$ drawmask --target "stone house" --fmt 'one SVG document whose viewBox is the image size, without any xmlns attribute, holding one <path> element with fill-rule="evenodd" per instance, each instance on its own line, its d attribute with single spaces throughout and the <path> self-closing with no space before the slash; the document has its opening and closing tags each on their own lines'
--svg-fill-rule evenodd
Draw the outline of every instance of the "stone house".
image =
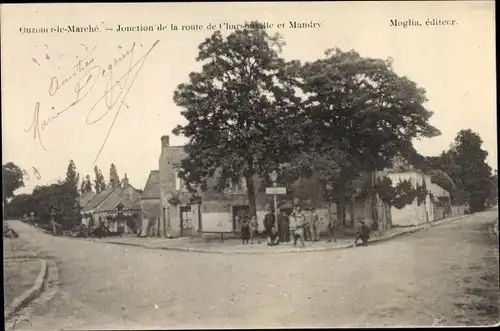
<svg viewBox="0 0 500 331">
<path fill-rule="evenodd" d="M 450 193 L 438 185 L 432 182 L 432 176 L 421 171 L 407 164 L 400 157 L 394 161 L 394 165 L 392 169 L 388 169 L 377 173 L 377 177 L 387 176 L 391 179 L 394 186 L 400 181 L 409 180 L 412 184 L 413 189 L 425 185 L 428 193 L 424 201 L 419 205 L 416 197 L 412 204 L 407 205 L 401 209 L 391 206 L 391 217 L 393 226 L 413 226 L 441 219 L 451 215 L 451 206 Z"/>
<path fill-rule="evenodd" d="M 125 173 L 125 177 L 122 182 L 119 188 L 107 188 L 95 196 L 84 206 L 82 211 L 83 217 L 83 221 L 91 227 L 95 227 L 102 223 L 107 224 L 112 232 L 117 232 L 119 227 L 123 226 L 125 233 L 135 232 L 140 226 L 140 220 L 141 206 L 140 201 L 141 195 L 130 183 Z"/>
<path fill-rule="evenodd" d="M 239 232 L 240 224 L 234 220 L 236 216 L 242 217 L 249 214 L 249 203 L 244 180 L 233 184 L 227 189 L 222 192 L 217 192 L 214 188 L 216 180 L 209 181 L 207 191 L 200 193 L 202 203 L 193 200 L 193 196 L 186 188 L 185 184 L 178 175 L 182 159 L 186 157 L 184 146 L 170 146 L 168 136 L 162 136 L 161 141 L 161 151 L 159 161 L 159 170 L 152 170 L 147 180 L 144 191 L 141 197 L 141 209 L 143 217 L 143 235 L 172 237 L 189 236 L 195 235 L 201 232 L 218 232 L 222 230 L 228 232 Z M 272 197 L 265 194 L 265 181 L 260 178 L 254 178 L 254 185 L 256 189 L 256 199 L 257 219 L 262 230 L 264 216 L 272 204 Z M 307 207 L 315 207 L 319 216 L 326 220 L 328 210 L 335 212 L 335 207 L 329 207 L 327 203 L 313 199 L 307 202 Z M 289 191 L 287 195 L 279 195 L 278 208 L 286 212 L 292 212 L 293 193 Z M 323 225 L 323 231 L 326 231 L 327 221 Z"/>
</svg>

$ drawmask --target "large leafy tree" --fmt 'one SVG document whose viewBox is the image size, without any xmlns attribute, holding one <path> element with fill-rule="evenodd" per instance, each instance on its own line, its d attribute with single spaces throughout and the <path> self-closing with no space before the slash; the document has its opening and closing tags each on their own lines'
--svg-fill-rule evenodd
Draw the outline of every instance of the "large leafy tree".
<svg viewBox="0 0 500 331">
<path fill-rule="evenodd" d="M 23 173 L 20 167 L 11 162 L 2 165 L 2 175 L 3 197 L 3 202 L 6 203 L 8 199 L 15 197 L 14 196 L 14 192 L 18 189 L 24 186 Z"/>
<path fill-rule="evenodd" d="M 459 131 L 449 150 L 443 152 L 438 156 L 425 158 L 426 166 L 432 174 L 432 169 L 438 169 L 445 173 L 445 176 L 442 175 L 440 180 L 434 176 L 433 179 L 437 184 L 450 191 L 453 204 L 459 204 L 469 203 L 472 211 L 478 211 L 484 209 L 485 205 L 496 193 L 496 187 L 492 180 L 491 169 L 486 162 L 488 153 L 480 147 L 483 142 L 478 134 L 469 129 Z M 453 185 L 447 185 L 446 176 Z"/>
<path fill-rule="evenodd" d="M 55 212 L 56 221 L 66 226 L 66 211 L 68 208 L 68 198 L 67 189 L 65 186 L 63 181 L 58 181 L 49 185 L 35 187 L 32 194 L 34 202 L 36 201 L 33 211 L 41 222 L 49 222 L 52 217 L 53 212 Z"/>
<path fill-rule="evenodd" d="M 32 194 L 20 194 L 15 196 L 9 201 L 8 206 L 8 217 L 12 217 L 19 218 L 25 215 L 29 215 L 30 213 L 35 211 L 35 209 L 37 202 L 34 198 Z"/>
<path fill-rule="evenodd" d="M 450 151 L 451 157 L 456 165 L 455 170 L 451 175 L 454 180 L 467 193 L 470 206 L 472 211 L 479 211 L 483 209 L 490 193 L 491 185 L 490 177 L 492 168 L 486 162 L 488 153 L 480 147 L 483 142 L 479 135 L 468 128 L 459 132 Z"/>
<path fill-rule="evenodd" d="M 115 189 L 119 187 L 120 185 L 120 179 L 118 175 L 116 167 L 114 163 L 112 163 L 110 167 L 109 182 L 111 187 Z"/>
<path fill-rule="evenodd" d="M 291 152 L 300 141 L 295 141 L 299 123 L 297 116 L 299 112 L 300 98 L 295 96 L 295 91 L 287 78 L 289 66 L 279 55 L 284 43 L 279 35 L 270 36 L 265 30 L 256 27 L 236 31 L 224 39 L 220 32 L 216 32 L 199 45 L 198 61 L 203 63 L 201 71 L 190 73 L 188 83 L 180 84 L 174 94 L 174 102 L 184 110 L 180 113 L 189 121 L 186 125 L 176 127 L 172 133 L 186 136 L 189 140 L 185 148 L 188 156 L 183 162 L 180 175 L 184 177 L 189 187 L 200 186 L 202 190 L 207 190 L 207 179 L 215 177 L 217 181 L 216 189 L 223 190 L 231 182 L 239 182 L 242 178 L 246 183 L 251 216 L 256 214 L 254 176 L 259 175 L 265 177 L 270 170 L 289 160 Z"/>
<path fill-rule="evenodd" d="M 343 202 L 351 184 L 360 174 L 390 167 L 395 156 L 402 155 L 413 148 L 411 140 L 439 135 L 440 131 L 428 123 L 432 113 L 422 105 L 426 102 L 425 91 L 407 78 L 398 76 L 393 70 L 392 61 L 362 57 L 355 51 L 342 52 L 339 48 L 325 51 L 325 58 L 303 65 L 299 77 L 295 82 L 304 92 L 306 97 L 303 105 L 308 125 L 301 130 L 304 145 L 300 152 L 309 154 L 310 164 L 314 171 L 321 171 L 325 174 L 324 182 L 329 183 L 330 193 L 340 202 L 340 208 L 344 208 Z M 322 170 L 318 168 L 317 160 L 320 156 L 328 160 Z M 344 213 L 340 210 L 342 219 Z"/>
<path fill-rule="evenodd" d="M 94 166 L 94 176 L 95 174 L 94 186 L 97 194 L 98 193 L 99 193 L 106 189 L 106 186 L 105 179 L 99 167 L 97 166 L 98 165 Z"/>
</svg>

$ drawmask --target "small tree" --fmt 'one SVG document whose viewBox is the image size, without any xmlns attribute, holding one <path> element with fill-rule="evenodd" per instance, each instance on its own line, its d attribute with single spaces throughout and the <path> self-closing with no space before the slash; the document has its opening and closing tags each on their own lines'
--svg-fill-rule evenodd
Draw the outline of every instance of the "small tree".
<svg viewBox="0 0 500 331">
<path fill-rule="evenodd" d="M 118 175 L 116 167 L 114 163 L 112 163 L 110 169 L 109 181 L 110 185 L 113 189 L 120 187 L 120 179 Z"/>
<path fill-rule="evenodd" d="M 93 191 L 92 190 L 92 185 L 90 177 L 90 175 L 86 175 L 84 179 L 82 181 L 80 190 L 82 194 Z"/>
<path fill-rule="evenodd" d="M 58 205 L 60 208 L 62 226 L 65 228 L 70 228 L 79 222 L 80 218 L 80 208 L 78 187 L 79 175 L 76 171 L 75 161 L 71 160 L 68 166 L 65 180 L 59 185 L 58 200 Z"/>
<path fill-rule="evenodd" d="M 375 191 L 383 202 L 390 204 L 398 209 L 402 209 L 407 205 L 412 204 L 417 196 L 417 191 L 413 188 L 411 180 L 401 180 L 394 186 L 392 181 L 389 177 L 384 177 L 376 181 L 375 187 Z"/>
<path fill-rule="evenodd" d="M 425 201 L 427 197 L 428 193 L 426 185 L 425 180 L 424 180 L 422 185 L 417 185 L 416 191 L 415 193 L 417 200 L 417 204 L 420 205 L 425 202 Z"/>
<path fill-rule="evenodd" d="M 97 165 L 94 168 L 95 180 L 95 182 L 94 186 L 97 194 L 98 193 L 99 193 L 106 189 L 106 185 L 104 177 L 101 171 Z"/>
</svg>

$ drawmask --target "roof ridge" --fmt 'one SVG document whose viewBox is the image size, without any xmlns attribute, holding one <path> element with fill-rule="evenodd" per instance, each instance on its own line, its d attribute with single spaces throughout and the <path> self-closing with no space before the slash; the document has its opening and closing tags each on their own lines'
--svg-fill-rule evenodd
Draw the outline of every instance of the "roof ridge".
<svg viewBox="0 0 500 331">
<path fill-rule="evenodd" d="M 96 210 L 104 204 L 104 202 L 105 202 L 116 192 L 118 192 L 116 191 L 122 188 L 120 187 L 118 187 L 111 191 L 110 192 L 104 200 L 96 206 L 95 206 L 94 210 L 95 208 Z"/>
</svg>

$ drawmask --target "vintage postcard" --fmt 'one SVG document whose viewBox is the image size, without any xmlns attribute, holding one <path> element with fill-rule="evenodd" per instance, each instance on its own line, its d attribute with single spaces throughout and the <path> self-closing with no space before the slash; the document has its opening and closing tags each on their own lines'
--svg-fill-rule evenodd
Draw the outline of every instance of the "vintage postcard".
<svg viewBox="0 0 500 331">
<path fill-rule="evenodd" d="M 130 329 L 469 326 L 498 325 L 499 319 L 498 198 L 494 1 L 376 1 L 298 2 L 193 2 L 105 4 L 5 4 L 0 6 L 1 22 L 2 154 L 4 281 L 4 316 L 7 330 Z"/>
</svg>

